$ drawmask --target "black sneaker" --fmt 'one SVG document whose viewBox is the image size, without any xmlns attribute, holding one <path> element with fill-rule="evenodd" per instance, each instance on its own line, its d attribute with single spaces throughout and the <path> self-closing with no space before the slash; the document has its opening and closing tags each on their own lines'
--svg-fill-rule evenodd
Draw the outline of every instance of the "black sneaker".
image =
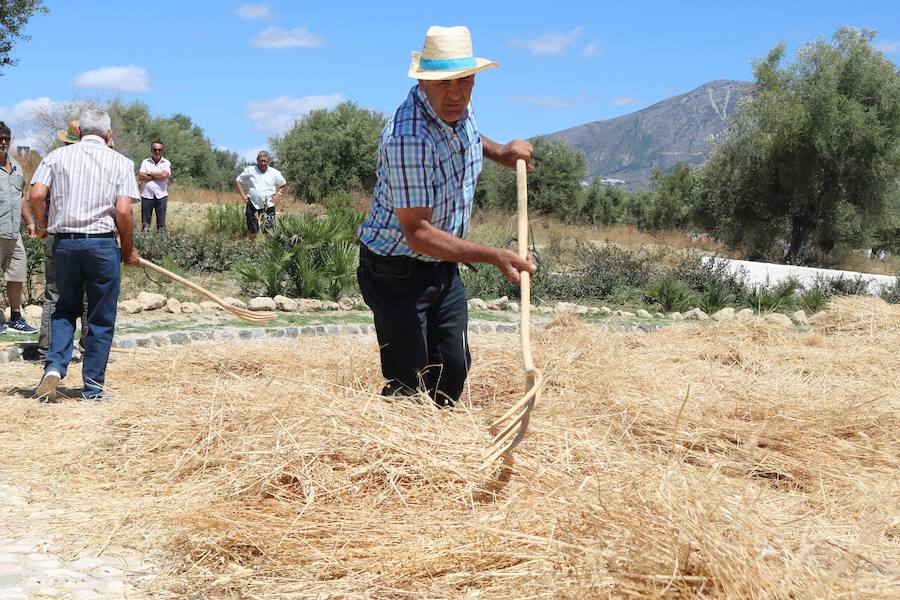
<svg viewBox="0 0 900 600">
<path fill-rule="evenodd" d="M 8 322 L 7 328 L 10 333 L 33 334 L 38 332 L 38 330 L 26 322 L 22 316 L 20 316 L 15 319 Z"/>
</svg>

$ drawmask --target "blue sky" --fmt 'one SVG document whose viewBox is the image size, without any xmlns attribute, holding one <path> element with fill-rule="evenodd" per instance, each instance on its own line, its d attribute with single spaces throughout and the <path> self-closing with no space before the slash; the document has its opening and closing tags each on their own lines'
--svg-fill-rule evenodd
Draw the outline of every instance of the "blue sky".
<svg viewBox="0 0 900 600">
<path fill-rule="evenodd" d="M 217 145 L 250 156 L 307 111 L 351 100 L 366 108 L 391 113 L 414 82 L 406 77 L 411 51 L 420 49 L 428 25 L 467 25 L 472 32 L 476 55 L 501 62 L 501 67 L 479 74 L 472 99 L 482 132 L 498 141 L 531 136 L 629 113 L 716 79 L 752 80 L 751 61 L 783 41 L 792 52 L 799 44 L 830 36 L 841 24 L 878 29 L 876 44 L 893 62 L 900 62 L 900 3 L 885 1 L 638 2 L 530 2 L 392 2 L 311 2 L 288 0 L 259 3 L 158 0 L 151 2 L 45 0 L 49 13 L 33 17 L 25 32 L 33 38 L 13 47 L 18 66 L 7 68 L 0 79 L 0 118 L 11 124 L 19 143 L 34 143 L 36 126 L 30 116 L 35 106 L 51 111 L 62 103 L 80 99 L 105 100 L 115 97 L 146 102 L 154 115 L 188 114 Z"/>
</svg>

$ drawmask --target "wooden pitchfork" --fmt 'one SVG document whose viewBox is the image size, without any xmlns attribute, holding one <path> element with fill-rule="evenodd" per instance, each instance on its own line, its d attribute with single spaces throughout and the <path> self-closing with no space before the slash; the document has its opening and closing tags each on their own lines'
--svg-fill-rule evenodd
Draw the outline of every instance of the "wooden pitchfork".
<svg viewBox="0 0 900 600">
<path fill-rule="evenodd" d="M 160 274 L 173 281 L 182 284 L 222 306 L 226 310 L 246 321 L 261 324 L 269 323 L 277 317 L 276 312 L 266 311 L 253 311 L 243 308 L 236 307 L 227 303 L 217 295 L 194 283 L 148 260 L 141 258 L 140 265 L 155 271 Z"/>
<path fill-rule="evenodd" d="M 492 431 L 500 430 L 495 436 L 490 446 L 480 454 L 481 463 L 479 470 L 487 469 L 499 457 L 508 456 L 524 437 L 527 431 L 531 413 L 536 402 L 540 399 L 543 382 L 542 372 L 533 365 L 530 337 L 530 273 L 523 270 L 520 274 L 520 335 L 524 369 L 526 376 L 526 391 L 522 398 L 503 415 L 491 424 Z M 518 213 L 518 253 L 524 260 L 528 254 L 527 174 L 525 160 L 519 159 L 516 163 Z"/>
</svg>

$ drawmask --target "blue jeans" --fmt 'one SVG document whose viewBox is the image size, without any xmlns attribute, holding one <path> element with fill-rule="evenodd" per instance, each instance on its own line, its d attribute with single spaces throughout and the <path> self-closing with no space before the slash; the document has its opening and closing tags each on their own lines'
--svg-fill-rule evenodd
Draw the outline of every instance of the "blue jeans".
<svg viewBox="0 0 900 600">
<path fill-rule="evenodd" d="M 81 314 L 83 294 L 87 294 L 88 304 L 87 320 L 88 324 L 82 367 L 85 394 L 89 396 L 101 392 L 105 382 L 105 374 L 114 332 L 117 303 L 120 288 L 121 256 L 115 238 L 68 239 L 57 237 L 54 242 L 53 249 L 59 298 L 51 318 L 51 336 L 50 347 L 46 357 L 45 370 L 55 370 L 65 377 L 72 354 L 76 318 Z"/>
<path fill-rule="evenodd" d="M 429 263 L 405 257 L 380 257 L 361 245 L 360 264 L 357 273 L 360 290 L 367 305 L 372 308 L 381 357 L 382 372 L 388 382 L 382 391 L 383 395 L 410 395 L 421 389 L 426 391 L 438 406 L 452 406 L 462 393 L 471 360 L 467 336 L 468 313 L 466 293 L 456 264 L 447 262 Z"/>
</svg>

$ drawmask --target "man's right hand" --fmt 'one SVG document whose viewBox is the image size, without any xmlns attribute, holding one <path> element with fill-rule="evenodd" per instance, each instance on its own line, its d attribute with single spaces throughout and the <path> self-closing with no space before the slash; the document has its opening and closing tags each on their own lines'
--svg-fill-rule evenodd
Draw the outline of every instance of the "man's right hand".
<svg viewBox="0 0 900 600">
<path fill-rule="evenodd" d="M 520 285 L 520 272 L 526 271 L 533 276 L 538 268 L 530 255 L 527 259 L 523 259 L 516 253 L 512 251 L 504 249 L 497 249 L 497 254 L 493 263 L 501 272 L 507 280 L 516 285 Z"/>
<path fill-rule="evenodd" d="M 125 264 L 132 267 L 141 267 L 140 259 L 140 255 L 136 247 L 132 247 L 129 253 L 122 252 L 122 259 Z"/>
</svg>

